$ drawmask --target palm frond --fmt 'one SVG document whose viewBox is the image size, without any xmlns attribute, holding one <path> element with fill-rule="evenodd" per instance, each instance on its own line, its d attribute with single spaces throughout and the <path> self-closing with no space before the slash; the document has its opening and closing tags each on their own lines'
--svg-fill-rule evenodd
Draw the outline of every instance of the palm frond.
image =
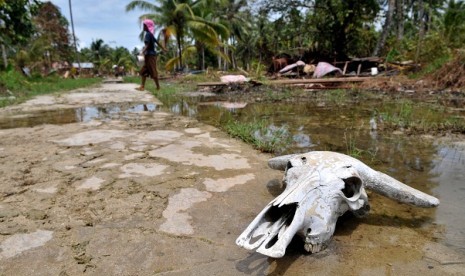
<svg viewBox="0 0 465 276">
<path fill-rule="evenodd" d="M 136 10 L 134 9 L 139 9 L 148 11 L 152 11 L 156 9 L 158 7 L 153 4 L 149 2 L 140 0 L 135 0 L 126 5 L 126 12 Z"/>
<path fill-rule="evenodd" d="M 171 71 L 179 61 L 180 60 L 178 56 L 174 57 L 167 61 L 165 65 L 165 69 L 168 71 Z"/>
<path fill-rule="evenodd" d="M 193 17 L 195 16 L 193 11 L 189 4 L 185 3 L 180 3 L 182 4 L 176 4 L 176 10 L 175 8 L 174 13 L 183 12 L 183 13 L 187 12 L 188 16 Z"/>
</svg>

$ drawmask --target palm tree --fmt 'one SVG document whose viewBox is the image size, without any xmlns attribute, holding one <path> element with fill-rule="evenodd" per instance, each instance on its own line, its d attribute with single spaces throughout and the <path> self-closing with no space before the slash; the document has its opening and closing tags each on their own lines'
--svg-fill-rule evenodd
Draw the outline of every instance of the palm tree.
<svg viewBox="0 0 465 276">
<path fill-rule="evenodd" d="M 177 57 L 168 62 L 168 66 L 177 62 L 180 68 L 183 68 L 183 53 L 186 34 L 190 34 L 195 39 L 203 42 L 208 45 L 219 45 L 218 33 L 227 34 L 227 29 L 222 25 L 210 21 L 196 14 L 194 11 L 198 12 L 200 7 L 205 7 L 202 0 L 194 2 L 187 0 L 176 1 L 172 0 L 163 0 L 157 1 L 158 5 L 142 0 L 133 0 L 126 7 L 126 11 L 130 11 L 137 8 L 149 12 L 140 16 L 140 19 L 149 18 L 154 20 L 162 24 L 162 32 L 165 37 L 165 44 L 169 37 L 174 36 L 176 41 L 177 49 Z"/>
<path fill-rule="evenodd" d="M 455 47 L 461 47 L 465 39 L 464 30 L 465 32 L 465 3 L 461 1 L 456 2 L 455 0 L 450 0 L 447 8 L 445 11 L 443 22 L 444 22 L 445 33 L 446 39 L 450 46 Z"/>
<path fill-rule="evenodd" d="M 246 13 L 240 10 L 245 6 L 247 6 L 247 0 L 222 0 L 223 4 L 220 8 L 216 9 L 216 15 L 220 21 L 220 23 L 226 26 L 230 30 L 231 36 L 225 40 L 224 47 L 226 53 L 230 49 L 236 49 L 237 43 L 242 40 L 244 36 L 246 36 L 250 27 L 250 22 L 245 20 L 251 16 L 246 16 Z M 237 66 L 234 54 L 234 51 L 231 51 L 231 57 L 230 59 L 233 64 L 233 67 L 236 68 Z M 226 61 L 224 65 L 226 66 Z"/>
</svg>

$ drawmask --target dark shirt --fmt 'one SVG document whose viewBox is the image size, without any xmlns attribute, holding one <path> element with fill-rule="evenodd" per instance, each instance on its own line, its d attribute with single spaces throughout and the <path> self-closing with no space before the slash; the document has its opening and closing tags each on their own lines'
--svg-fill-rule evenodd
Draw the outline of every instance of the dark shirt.
<svg viewBox="0 0 465 276">
<path fill-rule="evenodd" d="M 147 45 L 148 43 L 147 51 L 146 49 L 145 55 L 149 55 L 156 56 L 157 54 L 156 50 L 155 49 L 155 44 L 157 41 L 153 34 L 147 31 L 145 33 L 144 43 Z"/>
</svg>

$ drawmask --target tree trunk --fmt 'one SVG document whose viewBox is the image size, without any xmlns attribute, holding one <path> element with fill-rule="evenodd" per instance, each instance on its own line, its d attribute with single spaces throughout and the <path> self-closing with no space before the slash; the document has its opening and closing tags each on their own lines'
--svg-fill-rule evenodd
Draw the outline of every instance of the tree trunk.
<svg viewBox="0 0 465 276">
<path fill-rule="evenodd" d="M 205 47 L 204 44 L 196 40 L 195 43 L 195 47 L 198 54 L 197 53 L 196 62 L 196 69 L 199 70 L 204 70 L 205 64 L 205 60 L 204 51 Z"/>
<path fill-rule="evenodd" d="M 202 47 L 202 70 L 203 70 L 207 69 L 205 67 L 205 47 Z"/>
<path fill-rule="evenodd" d="M 397 24 L 397 40 L 400 41 L 403 39 L 404 31 L 404 1 L 402 0 L 397 0 L 396 2 L 396 6 Z"/>
<path fill-rule="evenodd" d="M 419 24 L 418 39 L 416 52 L 415 57 L 415 62 L 418 62 L 419 56 L 420 55 L 421 43 L 423 39 L 425 31 L 424 13 L 424 4 L 423 0 L 419 0 L 418 2 L 419 8 Z"/>
<path fill-rule="evenodd" d="M 388 0 L 388 10 L 386 14 L 386 18 L 384 23 L 383 28 L 381 35 L 378 40 L 377 44 L 372 54 L 372 56 L 378 56 L 382 48 L 384 48 L 385 43 L 390 31 L 392 23 L 392 19 L 396 5 L 396 0 Z"/>
<path fill-rule="evenodd" d="M 221 55 L 218 55 L 218 70 L 221 70 L 221 65 L 222 61 L 221 63 L 222 60 Z M 219 45 L 218 47 L 219 51 L 221 51 L 221 47 Z"/>
<path fill-rule="evenodd" d="M 234 52 L 232 49 L 231 53 L 231 57 L 232 67 L 235 71 L 236 70 L 238 66 L 237 65 L 236 56 L 235 58 Z M 235 42 L 234 36 L 232 37 L 231 38 L 231 46 L 232 44 L 235 50 L 236 47 L 234 46 L 237 46 Z"/>
<path fill-rule="evenodd" d="M 227 62 L 228 61 L 224 60 L 223 69 L 221 70 L 226 71 L 227 71 Z M 228 52 L 226 44 L 224 47 L 224 52 L 226 58 L 228 56 Z"/>
<path fill-rule="evenodd" d="M 176 39 L 178 48 L 179 66 L 179 69 L 183 70 L 182 53 L 182 44 L 181 37 L 180 35 L 176 35 Z"/>
<path fill-rule="evenodd" d="M 8 62 L 7 58 L 6 49 L 4 44 L 2 44 L 1 47 L 2 51 L 2 55 L 4 67 L 6 69 L 8 66 Z"/>
</svg>

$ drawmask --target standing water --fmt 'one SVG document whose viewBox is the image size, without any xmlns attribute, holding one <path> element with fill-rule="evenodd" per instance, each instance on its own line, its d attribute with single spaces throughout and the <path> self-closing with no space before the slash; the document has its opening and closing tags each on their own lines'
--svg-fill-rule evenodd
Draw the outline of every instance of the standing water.
<svg viewBox="0 0 465 276">
<path fill-rule="evenodd" d="M 465 143 L 442 142 L 429 135 L 407 135 L 402 132 L 381 130 L 382 126 L 376 118 L 376 110 L 383 104 L 379 102 L 360 102 L 356 104 L 339 104 L 324 102 L 285 102 L 263 103 L 226 102 L 217 96 L 210 98 L 200 97 L 176 101 L 163 108 L 178 114 L 195 117 L 201 121 L 218 126 L 231 117 L 238 121 L 247 122 L 266 118 L 270 129 L 285 129 L 292 137 L 292 144 L 280 150 L 278 154 L 301 153 L 314 150 L 323 150 L 336 151 L 354 156 L 373 168 L 388 174 L 412 187 L 439 198 L 441 202 L 439 208 L 429 209 L 413 208 L 397 204 L 392 201 L 371 195 L 373 204 L 379 211 L 393 214 L 405 212 L 409 213 L 411 219 L 400 222 L 409 226 L 414 224 L 420 228 L 424 223 L 438 225 L 431 238 L 457 250 L 465 252 L 465 220 L 462 209 L 462 200 L 465 196 Z"/>
</svg>

